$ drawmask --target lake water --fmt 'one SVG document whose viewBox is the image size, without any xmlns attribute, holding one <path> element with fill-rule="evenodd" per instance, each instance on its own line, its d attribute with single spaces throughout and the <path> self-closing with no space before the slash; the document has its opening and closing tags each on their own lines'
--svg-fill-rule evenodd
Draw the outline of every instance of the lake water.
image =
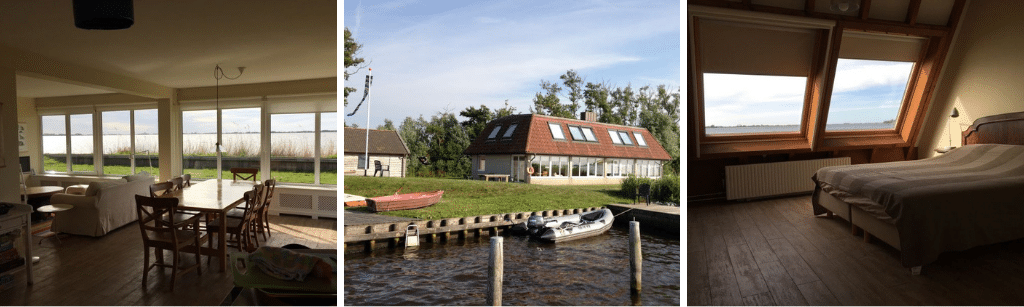
<svg viewBox="0 0 1024 307">
<path fill-rule="evenodd" d="M 504 236 L 504 272 L 502 301 L 504 305 L 656 305 L 679 306 L 681 285 L 680 244 L 677 238 L 668 239 L 641 233 L 643 259 L 642 294 L 636 301 L 630 296 L 629 276 L 628 229 L 613 227 L 604 235 L 556 244 L 532 241 L 524 237 Z M 487 273 L 490 245 L 489 236 L 477 238 L 469 237 L 464 241 L 439 244 L 423 243 L 419 248 L 376 250 L 372 253 L 348 253 L 344 255 L 344 305 L 483 305 L 486 301 Z"/>
<path fill-rule="evenodd" d="M 733 127 L 705 127 L 705 131 L 707 135 L 724 134 L 753 133 L 793 132 L 799 132 L 801 126 L 797 125 L 773 125 L 769 126 L 755 126 Z M 827 124 L 825 129 L 830 131 L 869 130 L 890 129 L 894 129 L 894 123 L 860 123 L 856 124 Z"/>
<path fill-rule="evenodd" d="M 285 146 L 312 153 L 314 144 L 314 133 L 310 132 L 303 133 L 271 133 L 271 147 Z M 216 141 L 216 134 L 185 134 L 183 138 L 183 149 L 191 149 L 204 150 L 208 152 L 213 152 Z M 222 139 L 227 151 L 231 151 L 231 146 L 245 146 L 257 149 L 260 143 L 260 134 L 255 133 L 251 134 L 223 134 Z M 123 148 L 129 148 L 131 139 L 129 135 L 103 135 L 103 152 L 113 152 Z M 66 144 L 65 137 L 61 135 L 43 135 L 44 153 L 66 153 Z M 88 154 L 93 152 L 92 135 L 72 135 L 72 154 Z M 158 143 L 159 139 L 157 135 L 137 135 L 136 144 L 137 153 L 147 151 L 158 154 Z M 336 132 L 321 132 L 322 144 L 339 144 Z"/>
</svg>

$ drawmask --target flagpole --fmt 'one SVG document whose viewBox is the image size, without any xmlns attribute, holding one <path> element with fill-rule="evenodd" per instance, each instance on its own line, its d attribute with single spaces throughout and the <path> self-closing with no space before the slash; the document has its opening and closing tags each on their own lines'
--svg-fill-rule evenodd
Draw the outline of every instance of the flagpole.
<svg viewBox="0 0 1024 307">
<path fill-rule="evenodd" d="M 366 78 L 366 83 L 365 94 L 367 98 L 367 111 L 366 130 L 365 145 L 364 149 L 365 151 L 364 156 L 365 154 L 364 176 L 368 176 L 369 161 L 368 150 L 369 133 L 370 105 L 370 86 L 372 82 L 372 68 L 368 68 L 369 71 Z"/>
</svg>

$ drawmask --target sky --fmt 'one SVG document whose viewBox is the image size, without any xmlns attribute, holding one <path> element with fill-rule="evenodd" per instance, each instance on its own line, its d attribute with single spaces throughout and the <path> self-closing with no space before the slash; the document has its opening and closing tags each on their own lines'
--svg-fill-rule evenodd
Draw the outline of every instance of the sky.
<svg viewBox="0 0 1024 307">
<path fill-rule="evenodd" d="M 506 100 L 519 113 L 528 113 L 542 80 L 561 83 L 559 76 L 573 68 L 586 82 L 607 83 L 613 87 L 666 85 L 671 91 L 680 89 L 680 3 L 676 1 L 426 1 L 405 0 L 382 2 L 345 0 L 343 23 L 362 48 L 357 56 L 364 58 L 373 75 L 369 107 L 369 127 L 381 126 L 385 118 L 392 120 L 397 127 L 407 117 L 429 119 L 440 112 L 448 111 L 457 114 L 468 107 L 484 105 L 493 110 L 504 106 Z M 367 106 L 363 105 L 354 116 L 349 117 L 364 96 L 364 82 L 368 69 L 364 67 L 345 81 L 345 86 L 355 88 L 343 113 L 345 122 L 367 128 Z"/>
<path fill-rule="evenodd" d="M 807 77 L 786 77 L 714 74 L 704 74 L 705 115 L 705 126 L 768 125 L 796 125 L 800 123 Z M 838 59 L 826 129 L 832 124 L 855 123 L 876 123 L 896 119 L 914 63 L 908 62 L 878 61 Z"/>
</svg>

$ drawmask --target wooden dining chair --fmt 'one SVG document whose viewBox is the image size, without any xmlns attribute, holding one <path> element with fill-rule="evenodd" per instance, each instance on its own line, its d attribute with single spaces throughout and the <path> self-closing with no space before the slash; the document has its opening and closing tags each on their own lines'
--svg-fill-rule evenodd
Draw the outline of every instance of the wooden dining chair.
<svg viewBox="0 0 1024 307">
<path fill-rule="evenodd" d="M 160 197 L 166 194 L 173 192 L 174 184 L 169 181 L 167 182 L 161 182 L 150 185 L 150 197 Z"/>
<path fill-rule="evenodd" d="M 180 190 L 184 188 L 183 183 L 184 185 L 184 181 L 183 177 L 179 176 L 175 177 L 168 181 L 172 183 L 172 191 L 176 191 Z"/>
<path fill-rule="evenodd" d="M 143 286 L 147 285 L 149 270 L 155 267 L 172 268 L 171 292 L 173 292 L 177 277 L 195 269 L 201 277 L 202 273 L 200 255 L 203 240 L 207 235 L 198 230 L 198 216 L 182 220 L 176 219 L 181 215 L 175 214 L 179 202 L 178 198 L 158 198 L 135 195 L 139 229 L 140 228 L 145 253 L 144 257 Z M 185 267 L 180 267 L 181 252 L 190 252 L 195 254 L 195 264 Z M 172 264 L 164 264 L 163 249 L 172 251 Z M 156 252 L 156 259 L 152 265 L 149 262 L 150 248 L 154 248 Z M 187 229 L 190 225 L 192 230 Z"/>
<path fill-rule="evenodd" d="M 267 240 L 267 236 L 271 235 L 270 231 L 269 214 L 269 209 L 273 198 L 276 185 L 276 179 L 267 179 L 264 183 L 265 196 L 263 200 L 263 205 L 259 210 L 257 220 L 258 225 L 256 228 L 258 232 L 264 236 L 264 240 Z"/>
<path fill-rule="evenodd" d="M 259 168 L 230 168 L 230 172 L 231 172 L 233 176 L 233 180 L 239 180 L 237 179 L 246 180 L 251 180 L 255 183 L 257 181 L 256 177 L 259 171 Z"/>
<path fill-rule="evenodd" d="M 253 187 L 253 190 L 245 192 L 243 198 L 246 206 L 242 210 L 243 213 L 241 217 L 233 217 L 229 215 L 225 219 L 226 228 L 225 232 L 229 235 L 226 239 L 229 247 L 236 247 L 241 251 L 250 252 L 256 249 L 259 244 L 254 230 L 256 213 L 261 205 L 264 188 L 262 184 L 258 184 Z M 207 221 L 206 227 L 207 233 L 219 233 L 221 225 L 219 220 Z M 213 236 L 209 236 L 208 239 L 211 246 L 213 245 Z"/>
<path fill-rule="evenodd" d="M 191 185 L 191 174 L 184 174 L 180 177 L 183 179 L 183 187 L 190 187 Z"/>
</svg>

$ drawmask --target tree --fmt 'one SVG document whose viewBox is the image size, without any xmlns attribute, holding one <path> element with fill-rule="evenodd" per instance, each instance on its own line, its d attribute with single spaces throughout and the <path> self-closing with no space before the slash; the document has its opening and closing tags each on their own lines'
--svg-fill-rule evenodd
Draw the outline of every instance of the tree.
<svg viewBox="0 0 1024 307">
<path fill-rule="evenodd" d="M 534 100 L 534 106 L 531 113 L 554 116 L 558 117 L 573 118 L 574 116 L 565 106 L 561 105 L 558 95 L 562 89 L 557 84 L 542 80 L 541 83 L 541 88 L 546 92 L 544 93 L 538 92 Z"/>
<path fill-rule="evenodd" d="M 496 119 L 507 116 L 514 115 L 515 113 L 515 107 L 513 107 L 508 104 L 508 100 L 506 98 L 503 108 L 497 109 L 494 110 L 492 118 Z"/>
<path fill-rule="evenodd" d="M 402 138 L 410 152 L 410 161 L 407 165 L 407 174 L 417 174 L 427 172 L 428 166 L 416 161 L 421 157 L 427 157 L 427 150 L 429 146 L 429 138 L 425 131 L 428 123 L 421 115 L 417 120 L 407 116 L 399 128 L 398 133 Z"/>
<path fill-rule="evenodd" d="M 580 108 L 580 101 L 583 97 L 583 88 L 582 90 L 583 80 L 574 70 L 570 69 L 564 74 L 559 77 L 561 79 L 567 90 L 567 97 L 569 101 L 569 104 L 565 106 L 566 111 L 571 115 L 570 117 L 577 115 Z"/>
<path fill-rule="evenodd" d="M 613 107 L 610 103 L 609 99 L 609 92 L 608 85 L 587 82 L 585 91 L 583 91 L 584 101 L 587 111 L 595 112 L 598 122 L 616 124 L 622 124 L 622 120 L 613 112 Z"/>
<path fill-rule="evenodd" d="M 344 65 L 345 63 L 344 78 L 346 82 L 349 78 L 349 76 L 358 72 L 361 68 L 360 64 L 365 63 L 363 58 L 356 57 L 362 45 L 356 43 L 347 27 L 344 30 L 345 38 L 345 52 Z M 347 98 L 350 93 L 356 91 L 356 88 L 348 87 L 344 87 L 344 106 L 347 106 Z M 350 73 L 349 70 L 350 67 L 356 67 L 354 71 Z"/>
<path fill-rule="evenodd" d="M 384 124 L 382 125 L 380 125 L 375 129 L 380 130 L 396 130 L 393 123 L 390 119 L 384 119 Z"/>
<path fill-rule="evenodd" d="M 480 105 L 480 108 L 470 106 L 458 114 L 469 119 L 460 123 L 465 130 L 470 139 L 475 139 L 491 120 L 494 119 L 490 110 L 486 105 Z"/>
<path fill-rule="evenodd" d="M 469 136 L 459 123 L 454 114 L 448 113 L 441 113 L 432 117 L 431 121 L 426 130 L 430 140 L 427 152 L 433 170 L 430 175 L 440 177 L 467 178 L 470 174 L 470 161 L 463 153 L 471 142 Z"/>
</svg>

